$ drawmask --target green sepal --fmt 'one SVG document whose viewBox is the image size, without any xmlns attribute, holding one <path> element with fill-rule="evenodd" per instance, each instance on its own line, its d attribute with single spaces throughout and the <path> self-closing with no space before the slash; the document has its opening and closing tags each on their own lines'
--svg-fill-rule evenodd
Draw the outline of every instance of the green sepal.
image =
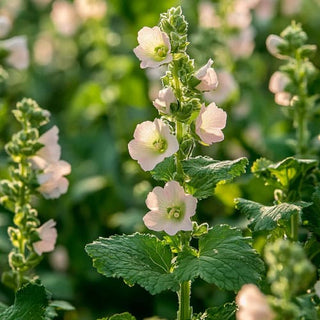
<svg viewBox="0 0 320 320">
<path fill-rule="evenodd" d="M 136 233 L 132 235 L 117 235 L 106 238 L 100 238 L 92 243 L 87 245 L 85 249 L 88 254 L 93 260 L 93 264 L 97 271 L 107 277 L 123 278 L 127 282 L 131 284 L 138 284 L 144 288 L 152 294 L 156 294 L 166 290 L 178 291 L 179 285 L 172 272 L 172 266 L 171 262 L 173 258 L 170 247 L 153 235 Z"/>
<path fill-rule="evenodd" d="M 248 163 L 247 158 L 241 158 L 234 160 L 222 161 L 214 160 L 209 157 L 198 156 L 198 157 L 188 159 L 182 161 L 183 171 L 187 177 L 186 182 L 186 186 L 187 192 L 200 199 L 206 198 L 213 195 L 215 187 L 219 184 L 229 181 L 245 172 L 245 169 Z"/>
<path fill-rule="evenodd" d="M 174 273 L 180 282 L 185 281 L 192 280 L 198 277 L 209 283 L 212 283 L 223 289 L 230 290 L 239 290 L 245 283 L 258 283 L 261 279 L 264 268 L 263 262 L 249 244 L 249 239 L 242 236 L 241 230 L 225 225 L 218 225 L 209 230 L 207 234 L 202 235 L 199 240 L 199 250 L 192 250 L 186 249 L 177 255 L 176 267 Z"/>
</svg>

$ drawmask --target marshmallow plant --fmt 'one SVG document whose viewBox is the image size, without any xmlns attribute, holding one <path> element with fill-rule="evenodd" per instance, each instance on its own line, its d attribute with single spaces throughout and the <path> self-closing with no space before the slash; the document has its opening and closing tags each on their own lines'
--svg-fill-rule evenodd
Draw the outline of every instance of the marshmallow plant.
<svg viewBox="0 0 320 320">
<path fill-rule="evenodd" d="M 167 13 L 162 14 L 159 25 L 151 28 L 143 27 L 138 34 L 138 46 L 133 50 L 140 61 L 141 68 L 151 68 L 166 67 L 167 71 L 161 79 L 163 86 L 153 104 L 160 116 L 153 121 L 146 121 L 137 125 L 128 147 L 130 156 L 161 185 L 154 188 L 148 195 L 146 201 L 146 213 L 142 220 L 151 233 L 137 233 L 130 235 L 115 235 L 108 238 L 100 238 L 86 246 L 86 251 L 93 260 L 93 265 L 99 272 L 108 277 L 123 278 L 128 285 L 138 284 L 154 295 L 169 289 L 178 293 L 178 309 L 177 316 L 178 320 L 197 319 L 220 319 L 224 312 L 225 318 L 234 317 L 236 310 L 236 303 L 230 303 L 220 308 L 211 308 L 195 316 L 190 303 L 192 282 L 198 277 L 225 290 L 237 291 L 246 283 L 258 284 L 264 271 L 264 264 L 250 244 L 250 238 L 242 236 L 241 230 L 225 225 L 216 225 L 211 227 L 206 223 L 198 225 L 197 220 L 197 205 L 200 200 L 212 196 L 217 184 L 229 181 L 243 173 L 248 162 L 246 157 L 230 161 L 219 161 L 206 156 L 192 156 L 197 143 L 208 146 L 224 140 L 223 130 L 226 125 L 227 114 L 213 102 L 208 105 L 203 101 L 203 93 L 213 90 L 219 85 L 211 58 L 205 66 L 195 67 L 195 62 L 187 53 L 187 23 L 179 7 L 169 9 Z M 122 319 L 135 319 L 125 312 Z"/>
<path fill-rule="evenodd" d="M 34 269 L 42 260 L 44 253 L 50 252 L 54 250 L 57 237 L 56 223 L 52 218 L 41 225 L 37 210 L 32 207 L 32 197 L 43 195 L 47 199 L 57 198 L 68 190 L 68 180 L 63 176 L 70 173 L 71 168 L 67 162 L 60 160 L 61 149 L 58 143 L 58 128 L 54 126 L 39 137 L 39 128 L 49 122 L 50 112 L 39 107 L 35 101 L 24 98 L 13 111 L 16 120 L 21 124 L 22 130 L 14 134 L 11 140 L 6 144 L 5 149 L 11 159 L 11 163 L 9 167 L 9 178 L 0 181 L 0 204 L 13 213 L 13 225 L 8 228 L 8 232 L 12 247 L 9 257 L 10 271 L 5 271 L 2 275 L 2 282 L 16 291 L 16 297 L 15 304 L 6 308 L 4 304 L 0 312 L 0 319 L 23 319 L 25 314 L 21 310 L 26 308 L 26 315 L 31 314 L 36 319 L 53 319 L 56 314 L 55 307 L 64 309 L 72 308 L 66 302 L 49 305 L 49 298 L 44 287 L 39 281 Z"/>
</svg>

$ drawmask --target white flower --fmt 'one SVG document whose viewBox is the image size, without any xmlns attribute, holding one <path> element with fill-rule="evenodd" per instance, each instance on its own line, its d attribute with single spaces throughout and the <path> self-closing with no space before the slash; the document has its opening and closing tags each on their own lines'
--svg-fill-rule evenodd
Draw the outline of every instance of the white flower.
<svg viewBox="0 0 320 320">
<path fill-rule="evenodd" d="M 35 252 L 40 256 L 41 256 L 43 252 L 49 252 L 54 250 L 55 245 L 57 237 L 56 222 L 51 219 L 45 223 L 37 229 L 37 231 L 41 240 L 33 243 L 33 247 Z"/>
<path fill-rule="evenodd" d="M 274 56 L 279 59 L 286 59 L 287 57 L 279 52 L 279 46 L 283 45 L 286 43 L 284 39 L 283 39 L 279 36 L 271 34 L 271 35 L 268 36 L 266 40 L 266 46 L 269 52 Z"/>
<path fill-rule="evenodd" d="M 177 181 L 170 181 L 165 184 L 164 188 L 159 187 L 155 187 L 152 192 L 149 193 L 146 200 L 146 205 L 151 210 L 143 218 L 145 225 L 150 229 L 156 231 L 165 231 L 167 234 L 172 235 L 176 234 L 179 230 L 188 231 L 192 230 L 192 223 L 191 218 L 196 212 L 197 199 L 191 195 L 185 193 L 183 189 Z"/>
<path fill-rule="evenodd" d="M 236 314 L 237 320 L 274 320 L 274 315 L 271 309 L 268 304 L 267 300 L 265 296 L 258 288 L 258 287 L 252 284 L 245 284 L 238 293 L 236 298 L 236 302 L 239 308 Z"/>
<path fill-rule="evenodd" d="M 175 136 L 170 133 L 170 128 L 163 121 L 159 119 L 155 119 L 153 122 L 147 121 L 137 125 L 134 134 L 134 139 L 129 142 L 128 147 L 130 155 L 134 160 L 137 160 L 143 170 L 148 171 L 153 169 L 157 164 L 161 162 L 167 157 L 169 157 L 179 150 L 179 146 L 178 142 Z"/>
<path fill-rule="evenodd" d="M 158 96 L 153 102 L 153 105 L 161 112 L 165 114 L 171 114 L 171 112 L 170 107 L 171 103 L 177 103 L 177 100 L 170 86 L 159 91 Z"/>
<path fill-rule="evenodd" d="M 151 28 L 147 27 L 143 27 L 138 33 L 138 41 L 139 45 L 133 50 L 135 54 L 141 61 L 140 67 L 145 68 L 149 67 L 154 68 L 158 67 L 163 64 L 169 63 L 172 59 L 170 40 L 167 34 L 161 31 L 159 27 L 155 27 Z"/>
<path fill-rule="evenodd" d="M 289 84 L 290 80 L 284 73 L 277 71 L 271 76 L 269 83 L 269 90 L 273 93 L 275 94 L 275 102 L 280 105 L 285 106 L 289 106 L 291 101 L 292 97 L 290 93 L 285 91 L 286 86 Z"/>
<path fill-rule="evenodd" d="M 255 32 L 253 28 L 251 26 L 240 31 L 240 33 L 230 38 L 227 42 L 231 52 L 235 58 L 242 57 L 248 58 L 252 53 L 254 49 L 255 44 L 254 41 Z"/>
<path fill-rule="evenodd" d="M 50 15 L 54 25 L 58 32 L 66 36 L 72 36 L 77 31 L 79 24 L 79 18 L 72 3 L 66 2 L 68 1 L 58 0 L 53 3 L 52 10 Z"/>
<path fill-rule="evenodd" d="M 27 40 L 25 36 L 17 36 L 0 42 L 0 46 L 6 50 L 8 51 L 8 55 L 5 59 L 7 63 L 17 69 L 24 69 L 28 67 L 29 63 L 29 52 L 27 46 Z"/>
<path fill-rule="evenodd" d="M 0 18 L 0 38 L 2 38 L 6 36 L 9 32 L 11 29 L 12 25 L 11 21 L 7 16 L 3 15 L 1 15 Z"/>
<path fill-rule="evenodd" d="M 202 67 L 196 72 L 195 77 L 201 81 L 195 88 L 201 91 L 210 91 L 216 89 L 218 85 L 218 79 L 215 70 L 210 66 L 213 64 L 213 60 L 209 59 L 207 63 L 207 64 Z"/>
<path fill-rule="evenodd" d="M 51 199 L 58 198 L 62 194 L 66 193 L 68 186 L 68 180 L 63 176 L 70 174 L 71 170 L 70 164 L 60 159 L 61 153 L 61 148 L 58 142 L 58 135 L 59 129 L 55 126 L 54 126 L 42 135 L 38 140 L 41 144 L 45 145 L 30 159 L 33 167 L 42 171 L 37 175 L 37 179 L 40 186 L 38 189 L 46 199 Z"/>
<path fill-rule="evenodd" d="M 74 4 L 77 11 L 80 17 L 85 20 L 90 18 L 97 19 L 101 19 L 105 16 L 107 9 L 107 5 L 105 1 L 103 0 L 75 0 Z"/>
<path fill-rule="evenodd" d="M 64 176 L 71 173 L 71 167 L 69 163 L 65 161 L 61 160 L 60 161 L 50 164 L 44 169 L 42 173 L 37 176 L 38 183 L 40 184 L 38 191 L 47 199 L 55 199 L 66 193 L 68 189 L 69 183 L 67 179 Z"/>
<path fill-rule="evenodd" d="M 222 141 L 224 139 L 224 135 L 222 131 L 226 124 L 226 120 L 227 116 L 226 112 L 216 106 L 217 105 L 213 102 L 206 107 L 202 105 L 200 112 L 196 120 L 196 133 L 201 139 L 204 143 L 209 145 L 213 143 Z"/>
</svg>

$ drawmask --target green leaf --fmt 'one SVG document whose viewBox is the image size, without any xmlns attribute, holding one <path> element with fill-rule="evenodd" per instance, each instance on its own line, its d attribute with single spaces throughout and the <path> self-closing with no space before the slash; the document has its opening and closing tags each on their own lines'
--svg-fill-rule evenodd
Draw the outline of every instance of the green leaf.
<svg viewBox="0 0 320 320">
<path fill-rule="evenodd" d="M 169 182 L 167 181 L 174 180 L 176 169 L 175 160 L 174 155 L 170 157 L 166 158 L 160 163 L 152 170 L 150 172 L 152 176 L 155 180 Z"/>
<path fill-rule="evenodd" d="M 257 176 L 263 178 L 266 182 L 268 184 L 283 188 L 283 187 L 292 189 L 297 188 L 298 185 L 302 183 L 301 179 L 304 179 L 307 173 L 316 168 L 318 164 L 318 161 L 313 159 L 298 159 L 291 157 L 289 157 L 277 163 L 273 163 L 268 160 L 263 158 L 259 159 L 253 164 L 252 168 L 252 172 Z"/>
<path fill-rule="evenodd" d="M 100 238 L 91 244 L 86 245 L 86 250 L 88 254 L 93 260 L 93 265 L 97 268 L 98 272 L 108 277 L 122 277 L 128 283 L 133 284 L 137 283 L 152 294 L 156 294 L 162 291 L 169 289 L 175 291 L 179 290 L 179 285 L 171 271 L 171 261 L 173 257 L 169 246 L 160 241 L 156 236 L 136 233 L 132 235 L 116 235 L 109 238 Z"/>
<path fill-rule="evenodd" d="M 313 193 L 311 199 L 313 203 L 312 206 L 309 207 L 304 210 L 302 218 L 303 222 L 303 225 L 309 230 L 315 233 L 319 236 L 320 236 L 320 187 L 317 187 Z"/>
<path fill-rule="evenodd" d="M 53 300 L 55 301 L 51 301 L 49 305 L 52 307 L 53 307 L 58 310 L 70 311 L 75 310 L 74 306 L 69 303 L 70 302 L 59 300 Z"/>
<path fill-rule="evenodd" d="M 294 203 L 283 203 L 271 206 L 265 206 L 256 202 L 240 198 L 236 199 L 235 198 L 236 206 L 241 212 L 245 214 L 247 218 L 251 221 L 248 227 L 254 231 L 267 230 L 271 230 L 277 227 L 277 223 L 281 220 L 289 220 L 292 215 L 297 214 L 300 218 L 302 213 L 302 209 L 306 207 L 311 205 L 311 203 L 302 202 Z"/>
<path fill-rule="evenodd" d="M 245 172 L 245 168 L 249 161 L 245 158 L 241 158 L 234 160 L 226 161 L 222 161 L 214 160 L 208 157 L 197 156 L 199 157 L 192 158 L 182 161 L 183 170 L 188 177 L 187 187 L 189 192 L 199 199 L 206 198 L 213 195 L 215 187 L 219 183 L 224 183 L 231 180 Z"/>
<path fill-rule="evenodd" d="M 213 283 L 222 289 L 233 290 L 239 290 L 243 284 L 250 283 L 258 283 L 261 279 L 261 275 L 264 270 L 264 265 L 262 261 L 248 243 L 249 239 L 243 237 L 239 229 L 229 227 L 228 225 L 220 225 L 214 227 L 206 234 L 200 237 L 199 242 L 199 250 L 186 250 L 177 255 L 177 267 L 174 272 L 179 281 L 186 281 L 199 277 L 209 283 Z"/>
<path fill-rule="evenodd" d="M 15 300 L 13 305 L 9 307 L 0 314 L 0 320 L 24 320 L 28 319 L 37 320 L 43 320 L 45 316 L 46 308 L 48 305 L 48 300 L 46 292 L 45 287 L 38 283 L 29 283 L 23 287 L 16 292 Z"/>
<path fill-rule="evenodd" d="M 206 315 L 204 319 L 207 320 L 231 320 L 235 319 L 235 315 L 237 308 L 237 307 L 235 303 L 228 303 L 224 305 L 219 307 L 215 307 L 207 309 L 205 313 Z"/>
<path fill-rule="evenodd" d="M 98 320 L 136 320 L 136 318 L 129 313 L 127 312 L 123 312 L 125 313 L 117 314 L 116 314 L 110 317 L 108 317 L 97 319 Z"/>
</svg>

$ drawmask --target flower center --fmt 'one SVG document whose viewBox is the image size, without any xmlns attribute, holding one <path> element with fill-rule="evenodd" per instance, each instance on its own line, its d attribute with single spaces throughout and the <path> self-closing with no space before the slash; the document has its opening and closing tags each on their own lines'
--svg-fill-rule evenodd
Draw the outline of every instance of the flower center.
<svg viewBox="0 0 320 320">
<path fill-rule="evenodd" d="M 167 141 L 165 139 L 159 138 L 157 139 L 153 142 L 153 144 L 154 148 L 160 153 L 162 153 L 166 151 L 167 147 Z"/>
<path fill-rule="evenodd" d="M 178 220 L 182 219 L 183 213 L 180 207 L 170 207 L 168 208 L 167 209 L 167 214 L 169 219 Z"/>
<path fill-rule="evenodd" d="M 154 51 L 156 60 L 162 61 L 161 60 L 165 59 L 165 56 L 166 58 L 168 52 L 168 48 L 166 46 L 163 45 L 155 47 Z"/>
</svg>

